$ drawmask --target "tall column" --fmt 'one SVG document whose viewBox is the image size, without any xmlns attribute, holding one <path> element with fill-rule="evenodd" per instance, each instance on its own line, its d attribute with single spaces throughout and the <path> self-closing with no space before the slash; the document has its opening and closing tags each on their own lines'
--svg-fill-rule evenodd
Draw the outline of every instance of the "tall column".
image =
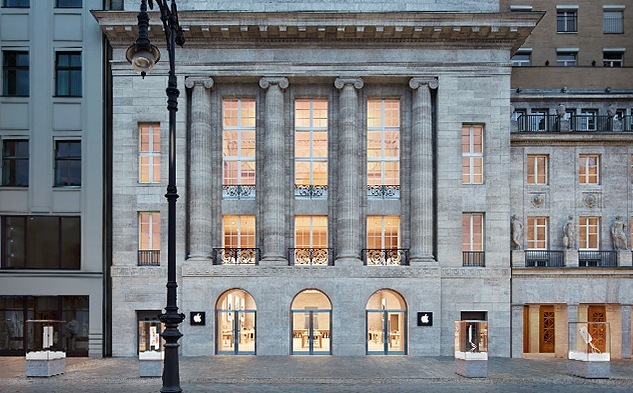
<svg viewBox="0 0 633 393">
<path fill-rule="evenodd" d="M 189 149 L 190 158 L 189 191 L 188 195 L 189 201 L 189 259 L 210 259 L 213 244 L 212 233 L 213 225 L 211 205 L 212 206 L 213 181 L 211 168 L 212 164 L 211 156 L 212 144 L 210 89 L 214 86 L 213 78 L 188 77 L 185 82 L 187 89 L 192 89 L 191 100 L 191 127 Z"/>
<path fill-rule="evenodd" d="M 358 265 L 362 264 L 359 253 L 361 247 L 360 243 L 361 213 L 360 205 L 362 189 L 361 190 L 360 168 L 365 163 L 361 162 L 362 153 L 357 119 L 358 115 L 358 91 L 365 85 L 361 78 L 336 78 L 335 87 L 340 90 L 339 109 L 338 150 L 337 175 L 337 221 L 336 225 L 337 231 L 337 255 L 335 265 L 345 266 Z"/>
<path fill-rule="evenodd" d="M 434 78 L 412 78 L 408 84 L 413 91 L 412 114 L 411 161 L 410 231 L 411 235 L 410 246 L 410 264 L 434 261 L 433 249 L 434 245 L 434 184 L 433 161 L 433 129 L 431 96 L 430 89 L 438 88 L 438 81 Z"/>
<path fill-rule="evenodd" d="M 289 86 L 288 78 L 279 77 L 272 78 L 266 77 L 260 79 L 259 86 L 266 91 L 265 104 L 265 135 L 264 133 L 262 176 L 258 178 L 258 184 L 261 185 L 263 207 L 262 211 L 263 251 L 262 265 L 282 265 L 287 264 L 285 243 L 287 178 L 284 169 L 284 161 L 287 157 L 284 150 L 285 143 L 284 132 L 285 128 L 284 115 L 284 99 L 283 90 Z"/>
</svg>

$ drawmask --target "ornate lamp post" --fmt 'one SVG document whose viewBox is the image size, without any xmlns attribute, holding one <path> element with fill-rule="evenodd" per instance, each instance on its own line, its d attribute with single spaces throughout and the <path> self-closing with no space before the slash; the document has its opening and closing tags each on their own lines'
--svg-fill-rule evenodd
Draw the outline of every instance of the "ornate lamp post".
<svg viewBox="0 0 633 393">
<path fill-rule="evenodd" d="M 178 325 L 184 320 L 184 314 L 178 312 L 177 301 L 176 259 L 176 201 L 178 197 L 176 184 L 176 162 L 175 135 L 177 104 L 179 93 L 175 71 L 175 44 L 182 46 L 185 41 L 179 24 L 175 0 L 171 0 L 171 8 L 166 0 L 157 0 L 165 33 L 169 62 L 168 86 L 166 90 L 167 98 L 167 108 L 169 112 L 169 174 L 166 198 L 168 202 L 168 259 L 167 304 L 164 312 L 160 316 L 160 320 L 166 325 L 161 337 L 165 340 L 165 350 L 162 392 L 181 392 L 179 374 L 178 341 L 182 335 L 178 329 Z M 154 1 L 150 0 L 141 0 L 140 12 L 138 16 L 139 35 L 136 43 L 127 49 L 126 58 L 143 78 L 153 67 L 160 57 L 157 47 L 151 44 L 148 37 L 149 17 L 147 13 L 147 2 L 152 10 Z"/>
</svg>

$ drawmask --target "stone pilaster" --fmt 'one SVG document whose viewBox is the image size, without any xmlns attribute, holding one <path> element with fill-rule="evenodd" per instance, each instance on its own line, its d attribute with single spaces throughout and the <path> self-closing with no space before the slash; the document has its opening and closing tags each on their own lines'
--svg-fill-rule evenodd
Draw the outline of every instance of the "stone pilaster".
<svg viewBox="0 0 633 393">
<path fill-rule="evenodd" d="M 210 89 L 214 86 L 213 78 L 188 77 L 185 82 L 187 89 L 192 89 L 191 98 L 191 125 L 189 147 L 190 160 L 189 169 L 189 189 L 188 196 L 189 218 L 188 222 L 189 228 L 189 253 L 188 258 L 195 259 L 210 259 L 213 245 L 212 233 L 213 225 L 211 205 L 212 205 L 213 181 L 211 168 L 212 164 L 211 156 L 212 144 Z"/>
<path fill-rule="evenodd" d="M 512 324 L 511 329 L 512 339 L 511 358 L 522 358 L 524 354 L 523 351 L 523 344 L 524 340 L 523 338 L 524 330 L 523 321 L 524 305 L 520 304 L 514 304 L 511 306 L 512 320 L 511 318 Z"/>
<path fill-rule="evenodd" d="M 286 156 L 284 146 L 284 131 L 285 127 L 284 116 L 284 97 L 283 92 L 289 85 L 288 79 L 281 77 L 265 77 L 260 79 L 259 86 L 266 91 L 265 104 L 265 132 L 263 140 L 263 156 L 262 175 L 258 177 L 258 184 L 262 190 L 262 201 L 264 208 L 262 209 L 263 255 L 260 265 L 287 265 L 285 241 L 286 217 L 286 178 L 284 160 Z"/>
<path fill-rule="evenodd" d="M 578 312 L 579 312 L 578 308 L 578 304 L 568 304 L 567 309 L 567 323 L 574 322 L 578 322 L 579 320 Z M 576 329 L 570 329 L 568 332 L 568 343 L 572 342 L 576 342 L 578 338 Z M 568 348 L 568 351 L 572 349 Z"/>
<path fill-rule="evenodd" d="M 411 159 L 411 165 L 410 230 L 411 234 L 410 245 L 410 264 L 434 261 L 433 248 L 434 231 L 433 212 L 434 201 L 433 154 L 433 128 L 431 94 L 430 89 L 438 88 L 438 81 L 434 78 L 412 78 L 409 82 L 409 87 L 413 89 L 412 116 Z"/>
<path fill-rule="evenodd" d="M 360 230 L 362 226 L 361 217 L 361 188 L 360 169 L 364 164 L 361 160 L 362 155 L 358 122 L 358 91 L 364 87 L 364 81 L 359 78 L 337 78 L 334 84 L 336 88 L 340 90 L 339 107 L 339 120 L 337 176 L 338 181 L 337 196 L 337 231 L 336 235 L 337 253 L 335 264 L 341 266 L 360 265 Z"/>
<path fill-rule="evenodd" d="M 622 358 L 630 359 L 632 356 L 632 333 L 631 331 L 632 327 L 632 323 L 631 312 L 632 306 L 629 304 L 623 304 L 621 307 L 622 331 Z"/>
</svg>

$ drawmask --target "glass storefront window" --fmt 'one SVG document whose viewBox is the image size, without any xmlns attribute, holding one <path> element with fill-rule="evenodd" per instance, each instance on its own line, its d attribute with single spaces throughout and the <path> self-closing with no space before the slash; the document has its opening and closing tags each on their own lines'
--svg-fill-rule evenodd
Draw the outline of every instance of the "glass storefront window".
<svg viewBox="0 0 633 393">
<path fill-rule="evenodd" d="M 235 289 L 224 292 L 219 298 L 216 305 L 216 325 L 217 329 L 216 338 L 216 354 L 232 354 L 236 355 L 245 354 L 255 355 L 256 351 L 256 305 L 253 297 L 247 292 L 240 289 Z"/>
<path fill-rule="evenodd" d="M 407 347 L 407 331 L 406 327 L 407 315 L 407 308 L 404 299 L 397 292 L 390 290 L 379 290 L 371 296 L 366 306 L 367 324 L 367 342 L 366 346 L 368 355 L 405 355 Z"/>
<path fill-rule="evenodd" d="M 292 320 L 292 337 L 291 354 L 300 355 L 327 355 L 331 354 L 331 316 L 332 308 L 329 298 L 323 293 L 314 289 L 301 291 L 294 299 L 291 306 Z"/>
</svg>

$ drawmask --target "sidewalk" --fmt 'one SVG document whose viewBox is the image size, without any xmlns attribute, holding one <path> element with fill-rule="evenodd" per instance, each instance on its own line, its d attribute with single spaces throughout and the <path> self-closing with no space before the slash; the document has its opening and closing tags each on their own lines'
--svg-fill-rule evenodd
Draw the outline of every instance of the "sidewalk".
<svg viewBox="0 0 633 393">
<path fill-rule="evenodd" d="M 518 359 L 494 358 L 489 360 L 488 379 L 470 379 L 455 375 L 453 357 L 367 356 L 363 357 L 299 356 L 213 356 L 215 357 L 180 358 L 181 386 L 185 392 L 325 392 L 400 392 L 439 391 L 453 392 L 457 389 L 486 392 L 521 391 L 573 392 L 584 391 L 633 391 L 633 360 L 615 360 L 611 362 L 611 377 L 607 380 L 589 380 L 571 376 L 567 373 L 567 362 L 563 359 L 546 358 Z M 68 358 L 65 374 L 49 378 L 25 378 L 25 359 L 20 357 L 1 357 L 0 362 L 0 392 L 54 392 L 58 391 L 103 392 L 124 390 L 130 392 L 158 392 L 161 386 L 161 378 L 138 378 L 138 360 L 130 358 L 108 358 L 102 359 Z"/>
</svg>

